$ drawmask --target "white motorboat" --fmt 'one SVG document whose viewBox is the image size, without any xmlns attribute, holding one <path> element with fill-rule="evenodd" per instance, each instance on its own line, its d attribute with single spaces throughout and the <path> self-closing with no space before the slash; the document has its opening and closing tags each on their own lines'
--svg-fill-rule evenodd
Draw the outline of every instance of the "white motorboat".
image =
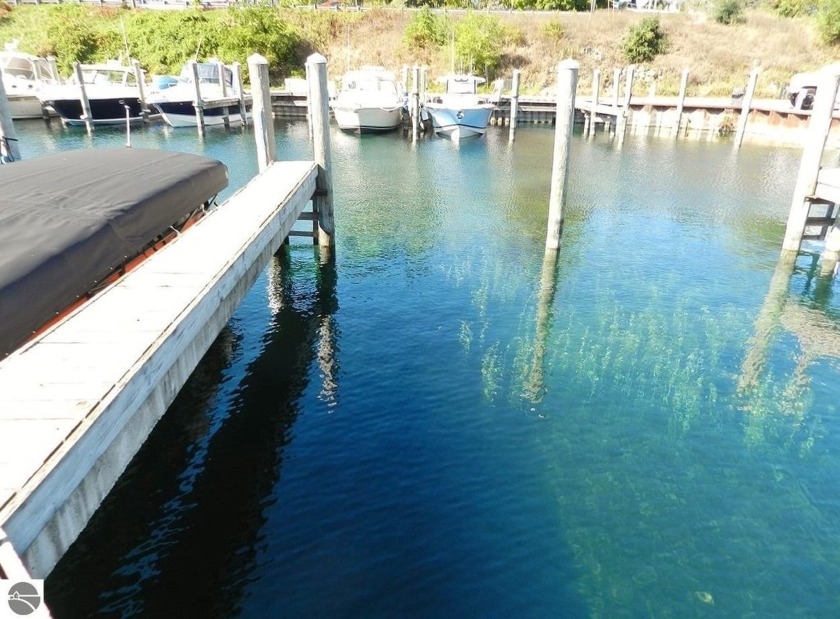
<svg viewBox="0 0 840 619">
<path fill-rule="evenodd" d="M 225 85 L 223 89 L 220 74 L 221 64 L 216 62 L 196 63 L 201 100 L 207 102 L 229 100 L 231 104 L 204 108 L 203 113 L 205 126 L 224 125 L 226 115 L 229 123 L 241 123 L 241 118 L 237 91 L 238 85 L 234 86 L 232 70 L 224 66 Z M 155 107 L 165 121 L 172 127 L 197 127 L 197 122 L 195 106 L 196 91 L 191 62 L 183 66 L 177 83 L 159 91 L 149 98 L 148 102 Z M 247 101 L 250 106 L 251 97 L 247 96 Z"/>
<path fill-rule="evenodd" d="M 445 84 L 445 92 L 441 95 L 435 95 L 424 105 L 432 118 L 435 132 L 456 141 L 469 137 L 478 137 L 485 133 L 491 115 L 496 106 L 485 97 L 477 94 L 477 86 L 485 81 L 484 78 L 470 75 L 448 75 L 437 80 Z"/>
<path fill-rule="evenodd" d="M 54 84 L 58 82 L 58 75 L 52 75 L 49 63 L 43 58 L 17 51 L 13 46 L 7 45 L 7 50 L 0 52 L 0 73 L 2 77 L 4 89 L 9 103 L 10 112 L 13 119 L 41 118 L 43 114 L 42 104 L 38 97 L 38 93 L 49 84 Z"/>
<path fill-rule="evenodd" d="M 44 88 L 37 94 L 43 104 L 51 106 L 67 125 L 81 125 L 89 121 L 95 124 L 117 124 L 142 120 L 146 112 L 141 101 L 141 92 L 133 67 L 122 66 L 119 62 L 110 62 L 102 64 L 81 65 L 84 90 L 90 105 L 91 117 L 85 119 L 82 104 L 82 90 L 75 77 L 63 84 Z"/>
<path fill-rule="evenodd" d="M 403 102 L 402 87 L 393 74 L 380 67 L 366 67 L 359 70 L 347 72 L 342 78 L 342 88 L 332 105 L 336 122 L 343 131 L 362 133 L 387 132 L 397 128 L 400 124 Z"/>
</svg>

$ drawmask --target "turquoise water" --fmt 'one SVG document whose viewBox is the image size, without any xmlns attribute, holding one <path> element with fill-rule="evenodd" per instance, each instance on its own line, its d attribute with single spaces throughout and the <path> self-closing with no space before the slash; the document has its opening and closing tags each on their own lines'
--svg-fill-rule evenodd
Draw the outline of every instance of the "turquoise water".
<svg viewBox="0 0 840 619">
<path fill-rule="evenodd" d="M 337 231 L 336 259 L 320 265 L 316 248 L 299 239 L 267 269 L 85 532 L 47 581 L 47 597 L 55 616 L 430 617 L 692 617 L 697 616 L 834 617 L 840 604 L 840 426 L 838 420 L 840 315 L 833 282 L 819 276 L 811 255 L 800 256 L 795 273 L 774 278 L 799 152 L 747 145 L 737 154 L 728 142 L 682 142 L 629 136 L 620 152 L 606 136 L 574 137 L 569 201 L 561 251 L 546 258 L 543 249 L 553 133 L 548 129 L 524 127 L 511 147 L 502 129 L 460 147 L 435 138 L 414 145 L 400 137 L 332 134 Z M 135 146 L 191 151 L 222 159 L 231 170 L 231 191 L 257 171 L 252 134 L 217 130 L 200 141 L 193 132 L 156 127 L 134 133 Z M 81 146 L 118 146 L 123 133 L 98 131 L 95 136 L 34 123 L 18 127 L 24 156 Z M 306 124 L 276 122 L 279 158 L 309 158 Z"/>
</svg>

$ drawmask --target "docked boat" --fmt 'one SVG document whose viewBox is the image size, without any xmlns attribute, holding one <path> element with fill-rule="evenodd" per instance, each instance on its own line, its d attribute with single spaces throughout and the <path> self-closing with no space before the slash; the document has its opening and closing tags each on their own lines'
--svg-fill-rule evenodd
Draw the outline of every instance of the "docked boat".
<svg viewBox="0 0 840 619">
<path fill-rule="evenodd" d="M 198 72 L 200 94 L 202 101 L 210 102 L 230 99 L 230 104 L 203 108 L 204 125 L 208 126 L 224 124 L 226 116 L 233 123 L 241 122 L 237 88 L 233 82 L 233 73 L 229 68 L 224 67 L 225 88 L 222 87 L 218 63 L 209 62 L 205 63 L 196 63 Z M 196 90 L 191 66 L 189 63 L 184 65 L 176 83 L 150 96 L 148 102 L 160 113 L 162 118 L 172 127 L 197 127 L 195 108 Z M 250 107 L 250 95 L 246 100 Z"/>
<path fill-rule="evenodd" d="M 495 106 L 489 99 L 478 94 L 477 89 L 478 85 L 485 82 L 484 78 L 470 75 L 450 75 L 437 80 L 445 84 L 445 92 L 441 95 L 435 95 L 425 105 L 432 119 L 435 132 L 456 141 L 464 138 L 480 136 L 484 134 Z"/>
<path fill-rule="evenodd" d="M 82 102 L 82 90 L 75 77 L 63 84 L 43 89 L 38 96 L 42 103 L 52 107 L 65 124 L 80 125 L 89 121 L 95 124 L 117 124 L 143 120 L 146 112 L 142 102 L 142 94 L 133 68 L 110 62 L 102 64 L 81 65 L 85 93 L 90 105 L 91 119 L 84 118 Z"/>
<path fill-rule="evenodd" d="M 0 317 L 0 360 L 141 262 L 143 258 L 170 241 L 187 225 L 195 221 L 228 183 L 226 166 L 217 160 L 190 154 L 132 148 L 71 151 L 0 166 L 0 185 L 3 189 L 0 204 Z"/>
<path fill-rule="evenodd" d="M 12 118 L 16 119 L 39 118 L 43 117 L 43 108 L 38 94 L 45 87 L 58 83 L 58 76 L 52 75 L 49 63 L 43 58 L 8 48 L 0 53 L 0 71 Z"/>
<path fill-rule="evenodd" d="M 359 133 L 386 132 L 397 128 L 400 124 L 403 105 L 403 89 L 393 74 L 380 67 L 367 67 L 362 69 L 346 73 L 342 78 L 342 87 L 332 106 L 336 122 L 341 130 Z"/>
</svg>

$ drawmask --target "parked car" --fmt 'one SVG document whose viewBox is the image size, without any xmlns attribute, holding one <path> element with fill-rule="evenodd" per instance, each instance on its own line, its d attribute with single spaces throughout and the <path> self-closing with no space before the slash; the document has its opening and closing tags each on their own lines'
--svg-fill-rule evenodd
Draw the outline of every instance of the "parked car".
<svg viewBox="0 0 840 619">
<path fill-rule="evenodd" d="M 840 73 L 840 63 L 836 63 L 825 67 L 819 71 L 815 72 L 799 73 L 792 76 L 788 91 L 788 96 L 791 104 L 794 108 L 802 110 L 808 110 L 812 109 L 814 101 L 814 97 L 823 72 L 832 70 Z M 838 98 L 835 103 L 835 108 L 840 107 L 840 89 L 838 92 Z"/>
</svg>

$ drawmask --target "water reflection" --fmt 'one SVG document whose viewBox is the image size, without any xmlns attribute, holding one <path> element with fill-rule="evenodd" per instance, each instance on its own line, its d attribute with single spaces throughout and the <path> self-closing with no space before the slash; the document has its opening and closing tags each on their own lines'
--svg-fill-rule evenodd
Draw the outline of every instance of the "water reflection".
<svg viewBox="0 0 840 619">
<path fill-rule="evenodd" d="M 284 450 L 299 412 L 298 400 L 310 380 L 309 367 L 316 359 L 322 370 L 329 405 L 334 404 L 338 392 L 337 331 L 331 319 L 337 308 L 335 263 L 329 259 L 319 264 L 313 292 L 295 290 L 288 246 L 283 248 L 272 264 L 272 318 L 252 359 L 241 359 L 246 353 L 229 330 L 218 340 L 80 537 L 50 576 L 48 601 L 55 617 L 75 617 L 95 614 L 160 616 L 232 616 L 240 606 L 243 585 L 248 581 L 259 547 L 259 531 L 264 522 L 263 510 L 272 502 L 271 490 L 280 475 Z M 102 592 L 80 588 L 76 575 L 79 570 L 97 572 L 88 582 L 97 583 Z M 138 508 L 129 515 L 115 507 L 131 503 Z M 90 552 L 97 554 L 96 562 L 90 561 Z"/>
<path fill-rule="evenodd" d="M 524 386 L 524 394 L 527 399 L 534 403 L 540 402 L 544 396 L 545 388 L 544 376 L 545 372 L 545 357 L 549 332 L 549 325 L 556 289 L 556 271 L 558 250 L 547 250 L 544 257 L 541 273 L 539 293 L 535 323 L 535 330 L 533 352 L 530 371 Z"/>
</svg>

